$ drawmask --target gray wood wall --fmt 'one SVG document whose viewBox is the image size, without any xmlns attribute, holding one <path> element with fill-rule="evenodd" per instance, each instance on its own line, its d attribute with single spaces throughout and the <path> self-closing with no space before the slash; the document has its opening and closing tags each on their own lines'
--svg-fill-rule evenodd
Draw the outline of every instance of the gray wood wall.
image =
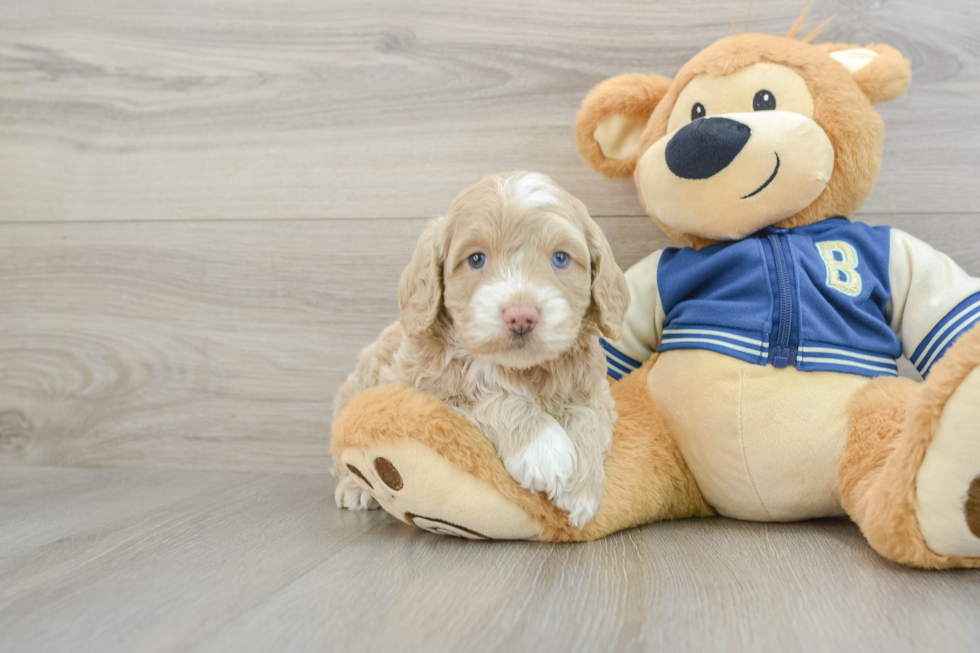
<svg viewBox="0 0 980 653">
<path fill-rule="evenodd" d="M 624 268 L 667 242 L 641 210 L 631 181 L 604 181 L 576 155 L 573 131 L 575 112 L 589 87 L 609 76 L 630 70 L 671 74 L 699 49 L 731 32 L 729 12 L 743 29 L 749 2 L 693 1 L 497 0 L 490 2 L 344 0 L 167 0 L 1 0 L 0 5 L 0 463 L 70 466 L 139 466 L 320 472 L 326 469 L 331 398 L 362 348 L 396 315 L 396 281 L 427 218 L 441 214 L 458 191 L 487 173 L 523 167 L 547 173 L 584 200 L 605 229 Z M 837 15 L 820 40 L 893 44 L 912 60 L 914 81 L 906 96 L 881 108 L 887 131 L 882 177 L 860 216 L 871 223 L 897 225 L 949 252 L 973 274 L 980 274 L 980 211 L 974 203 L 980 177 L 980 3 L 969 0 L 929 3 L 918 0 L 826 0 L 813 7 L 814 19 Z M 754 1 L 752 30 L 783 34 L 805 2 Z"/>
</svg>

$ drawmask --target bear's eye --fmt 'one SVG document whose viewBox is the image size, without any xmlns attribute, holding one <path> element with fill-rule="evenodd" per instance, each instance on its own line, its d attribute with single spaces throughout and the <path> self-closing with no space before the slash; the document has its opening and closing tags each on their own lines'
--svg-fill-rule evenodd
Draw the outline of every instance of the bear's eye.
<svg viewBox="0 0 980 653">
<path fill-rule="evenodd" d="M 701 118 L 705 117 L 706 111 L 704 105 L 698 102 L 693 105 L 691 112 L 691 121 Z"/>
<path fill-rule="evenodd" d="M 766 110 L 775 110 L 776 106 L 776 98 L 769 90 L 760 90 L 755 95 L 753 99 L 753 110 L 757 111 Z"/>
</svg>

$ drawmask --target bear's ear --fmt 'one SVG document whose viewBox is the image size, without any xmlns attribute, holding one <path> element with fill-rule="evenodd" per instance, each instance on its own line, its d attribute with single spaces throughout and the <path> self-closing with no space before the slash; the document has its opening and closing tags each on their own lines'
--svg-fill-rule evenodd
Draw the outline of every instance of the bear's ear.
<svg viewBox="0 0 980 653">
<path fill-rule="evenodd" d="M 892 100 L 903 94 L 911 82 L 911 64 L 898 50 L 886 45 L 870 45 L 864 48 L 832 46 L 828 55 L 846 67 L 858 85 L 873 104 Z"/>
<path fill-rule="evenodd" d="M 640 136 L 656 106 L 670 86 L 671 80 L 661 76 L 640 74 L 625 74 L 605 80 L 594 88 L 585 99 L 577 117 L 576 128 L 579 152 L 597 171 L 608 177 L 627 177 L 632 174 L 636 165 Z"/>
</svg>

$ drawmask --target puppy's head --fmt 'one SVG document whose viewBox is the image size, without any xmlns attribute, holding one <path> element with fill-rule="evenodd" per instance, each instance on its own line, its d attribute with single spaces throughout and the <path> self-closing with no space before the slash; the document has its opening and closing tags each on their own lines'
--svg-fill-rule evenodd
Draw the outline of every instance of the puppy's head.
<svg viewBox="0 0 980 653">
<path fill-rule="evenodd" d="M 408 336 L 417 335 L 436 325 L 443 316 L 466 351 L 505 367 L 528 368 L 555 358 L 570 348 L 583 332 L 596 331 L 617 339 L 629 299 L 624 275 L 616 264 L 604 235 L 588 214 L 583 204 L 544 176 L 536 173 L 516 172 L 488 176 L 459 195 L 445 217 L 431 224 L 420 239 L 412 261 L 402 275 L 399 291 L 401 321 Z"/>
</svg>

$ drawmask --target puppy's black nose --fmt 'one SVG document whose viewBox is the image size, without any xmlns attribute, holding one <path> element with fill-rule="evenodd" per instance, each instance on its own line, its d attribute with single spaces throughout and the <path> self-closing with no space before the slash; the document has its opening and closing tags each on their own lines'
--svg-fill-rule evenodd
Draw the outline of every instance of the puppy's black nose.
<svg viewBox="0 0 980 653">
<path fill-rule="evenodd" d="M 744 147 L 752 134 L 748 125 L 727 118 L 718 117 L 697 119 L 677 131 L 667 144 L 665 152 L 667 166 L 675 175 L 687 179 L 706 179 L 716 174 L 729 165 Z"/>
</svg>

